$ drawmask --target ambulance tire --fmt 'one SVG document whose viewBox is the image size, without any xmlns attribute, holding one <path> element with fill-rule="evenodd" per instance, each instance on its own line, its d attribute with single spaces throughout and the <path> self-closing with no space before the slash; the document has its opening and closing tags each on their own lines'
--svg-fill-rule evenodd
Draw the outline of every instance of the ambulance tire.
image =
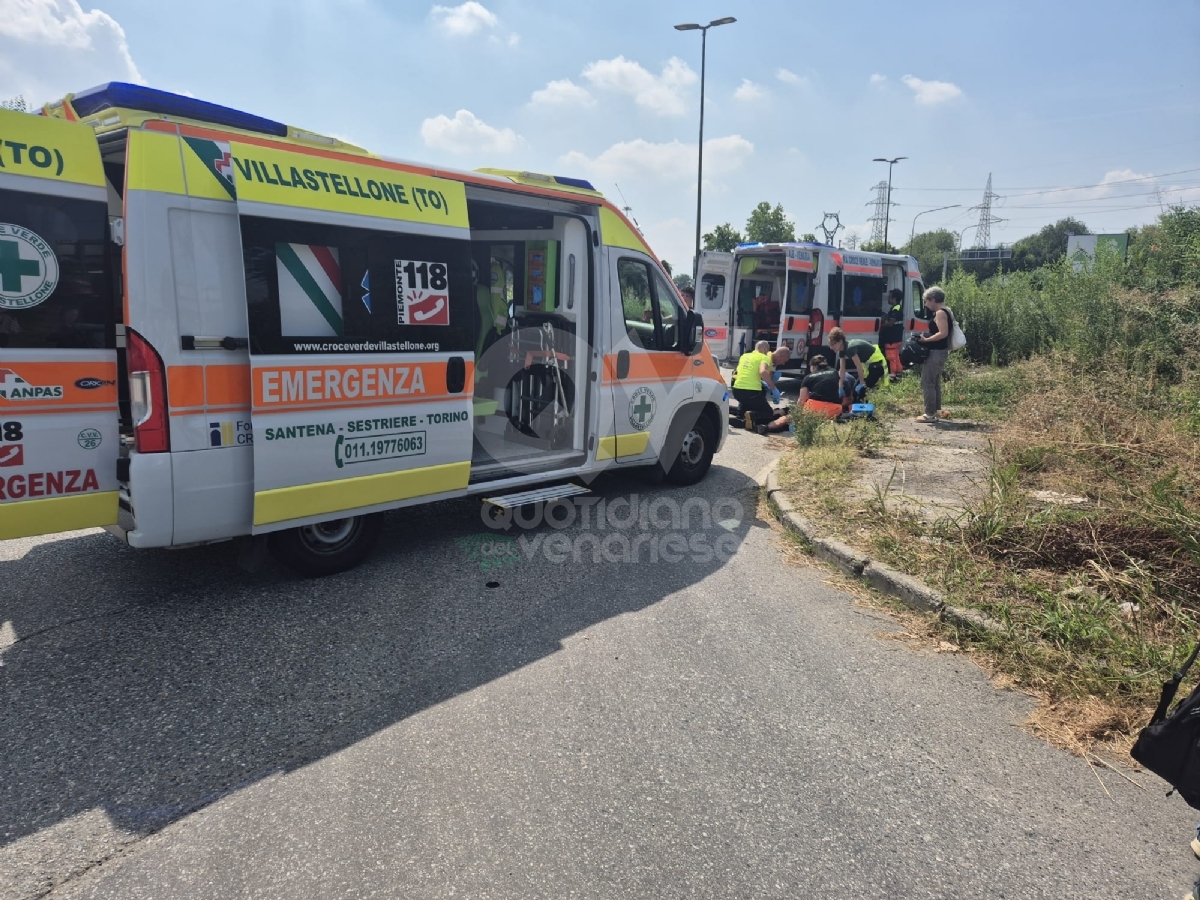
<svg viewBox="0 0 1200 900">
<path fill-rule="evenodd" d="M 270 537 L 269 548 L 274 556 L 285 565 L 300 574 L 311 577 L 319 577 L 346 571 L 360 564 L 372 550 L 380 536 L 384 521 L 383 512 L 334 520 L 273 533 Z"/>
<path fill-rule="evenodd" d="M 668 460 L 669 466 L 663 465 L 667 481 L 675 485 L 686 486 L 696 484 L 704 478 L 710 468 L 715 452 L 717 436 L 710 417 L 701 411 L 689 427 L 685 423 L 680 429 L 684 433 L 673 441 L 668 441 L 667 447 L 677 447 L 673 461 Z M 672 429 L 679 423 L 678 418 Z M 688 415 L 686 410 L 681 414 Z"/>
</svg>

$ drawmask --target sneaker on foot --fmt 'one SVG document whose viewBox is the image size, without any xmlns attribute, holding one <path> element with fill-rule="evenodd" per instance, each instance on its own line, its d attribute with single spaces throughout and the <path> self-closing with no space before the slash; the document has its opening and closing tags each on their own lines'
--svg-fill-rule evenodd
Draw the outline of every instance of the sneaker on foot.
<svg viewBox="0 0 1200 900">
<path fill-rule="evenodd" d="M 935 423 L 938 421 L 937 417 L 925 414 L 921 415 L 914 420 L 919 423 L 928 423 L 930 424 Z"/>
</svg>

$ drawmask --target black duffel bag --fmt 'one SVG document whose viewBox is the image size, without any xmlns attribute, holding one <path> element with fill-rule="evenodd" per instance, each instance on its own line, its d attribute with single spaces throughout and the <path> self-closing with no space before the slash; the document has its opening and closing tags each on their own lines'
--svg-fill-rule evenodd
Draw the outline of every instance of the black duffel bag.
<svg viewBox="0 0 1200 900">
<path fill-rule="evenodd" d="M 924 362 L 928 357 L 929 351 L 925 344 L 920 341 L 918 334 L 912 333 L 900 351 L 901 364 L 905 369 L 912 368 Z"/>
<path fill-rule="evenodd" d="M 1190 806 L 1200 809 L 1200 683 L 1168 716 L 1168 711 L 1180 684 L 1200 652 L 1200 642 L 1185 663 L 1172 679 L 1163 685 L 1158 706 L 1149 724 L 1140 733 L 1130 753 L 1136 761 L 1168 782 Z"/>
</svg>

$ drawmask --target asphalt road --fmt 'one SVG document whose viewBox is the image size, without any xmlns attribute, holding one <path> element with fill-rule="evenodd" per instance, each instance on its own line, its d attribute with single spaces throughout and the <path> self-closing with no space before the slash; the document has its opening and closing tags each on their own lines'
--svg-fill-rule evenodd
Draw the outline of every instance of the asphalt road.
<svg viewBox="0 0 1200 900">
<path fill-rule="evenodd" d="M 1150 777 L 1147 791 L 1043 744 L 1015 727 L 1030 709 L 1024 697 L 995 689 L 964 656 L 922 653 L 878 635 L 896 627 L 827 584 L 825 570 L 785 564 L 778 534 L 754 518 L 754 476 L 772 458 L 765 439 L 738 432 L 703 485 L 687 491 L 610 478 L 597 491 L 606 504 L 603 529 L 594 506 L 570 527 L 490 532 L 473 500 L 392 516 L 375 556 L 353 573 L 305 582 L 274 566 L 253 576 L 236 569 L 231 546 L 135 553 L 101 532 L 0 543 L 0 896 L 74 898 L 541 898 L 692 897 L 1181 898 L 1199 868 L 1187 847 L 1194 815 Z M 688 527 L 672 519 L 690 499 Z"/>
</svg>

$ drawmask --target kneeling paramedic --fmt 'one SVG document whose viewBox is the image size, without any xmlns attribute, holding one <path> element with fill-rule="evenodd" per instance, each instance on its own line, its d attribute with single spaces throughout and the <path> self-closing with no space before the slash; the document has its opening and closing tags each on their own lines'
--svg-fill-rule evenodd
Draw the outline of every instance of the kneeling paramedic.
<svg viewBox="0 0 1200 900">
<path fill-rule="evenodd" d="M 837 417 L 847 410 L 855 389 L 855 378 L 848 374 L 843 377 L 835 370 L 830 369 L 823 356 L 814 356 L 810 361 L 810 374 L 803 379 L 800 390 L 799 403 L 803 409 L 832 419 Z M 842 388 L 839 392 L 839 379 Z"/>
<path fill-rule="evenodd" d="M 781 402 L 782 396 L 774 381 L 774 368 L 787 362 L 790 358 L 790 350 L 783 346 L 771 353 L 768 341 L 758 341 L 754 350 L 740 356 L 732 387 L 734 398 L 738 401 L 741 415 L 751 414 L 758 430 L 763 428 L 767 431 L 776 432 L 786 430 L 789 423 L 787 411 L 773 409 L 767 399 L 767 390 L 776 402 Z"/>
<path fill-rule="evenodd" d="M 857 376 L 857 382 L 871 389 L 884 377 L 886 358 L 878 346 L 864 340 L 847 340 L 842 328 L 836 327 L 829 332 L 828 342 L 830 349 L 839 354 L 839 374 L 846 376 L 849 361 L 853 361 Z"/>
</svg>

